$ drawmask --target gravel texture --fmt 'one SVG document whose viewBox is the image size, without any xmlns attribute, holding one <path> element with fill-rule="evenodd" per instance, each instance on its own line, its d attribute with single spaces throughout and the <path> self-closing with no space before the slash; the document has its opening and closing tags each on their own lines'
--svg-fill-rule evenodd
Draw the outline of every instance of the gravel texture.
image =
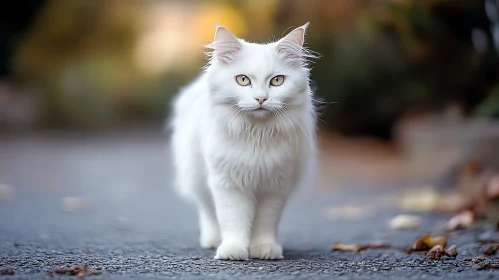
<svg viewBox="0 0 499 280">
<path fill-rule="evenodd" d="M 478 239 L 497 238 L 497 234 L 483 227 L 454 233 L 449 240 L 449 246 L 456 243 L 459 254 L 456 259 L 446 257 L 437 261 L 425 259 L 422 253 L 406 254 L 402 248 L 412 245 L 416 238 L 427 233 L 440 233 L 448 217 L 431 214 L 422 214 L 423 224 L 420 229 L 393 232 L 387 229 L 390 219 L 403 212 L 394 208 L 391 187 L 369 186 L 357 184 L 334 191 L 325 191 L 312 188 L 299 191 L 289 203 L 281 224 L 280 239 L 284 248 L 285 259 L 280 261 L 255 261 L 235 262 L 213 260 L 214 252 L 200 249 L 197 242 L 198 233 L 194 208 L 177 197 L 170 188 L 171 169 L 161 136 L 147 133 L 108 136 L 62 135 L 39 137 L 0 137 L 0 183 L 10 186 L 10 199 L 0 199 L 0 270 L 13 267 L 15 275 L 0 275 L 4 279 L 45 279 L 47 272 L 56 268 L 85 266 L 102 270 L 102 274 L 87 277 L 91 279 L 356 279 L 499 279 L 499 270 L 488 269 L 478 270 L 466 259 L 479 256 L 487 247 L 476 243 Z M 370 249 L 358 253 L 329 251 L 334 242 L 351 243 L 367 243 L 373 241 L 390 242 L 394 247 L 390 249 Z M 354 205 L 369 209 L 365 216 L 333 219 L 324 214 L 325 209 L 342 205 Z M 497 256 L 492 256 L 481 263 L 497 262 Z M 78 277 L 54 275 L 64 279 Z M 67 201 L 80 203 L 74 207 Z"/>
</svg>

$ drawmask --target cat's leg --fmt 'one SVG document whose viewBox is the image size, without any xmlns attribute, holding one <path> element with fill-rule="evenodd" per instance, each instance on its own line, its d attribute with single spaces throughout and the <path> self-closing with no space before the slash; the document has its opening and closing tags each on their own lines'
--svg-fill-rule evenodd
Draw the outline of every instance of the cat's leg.
<svg viewBox="0 0 499 280">
<path fill-rule="evenodd" d="M 220 230 L 215 210 L 213 199 L 207 187 L 205 187 L 199 190 L 200 192 L 197 196 L 197 203 L 199 215 L 200 235 L 200 243 L 202 248 L 209 249 L 215 249 L 219 246 L 220 242 Z"/>
<path fill-rule="evenodd" d="M 287 199 L 287 195 L 279 194 L 266 194 L 259 197 L 252 232 L 250 247 L 250 257 L 257 259 L 283 259 L 282 248 L 277 242 L 278 227 L 282 212 Z"/>
<path fill-rule="evenodd" d="M 213 199 L 206 181 L 206 173 L 203 165 L 199 160 L 199 154 L 194 150 L 190 150 L 186 147 L 180 146 L 184 144 L 181 140 L 176 142 L 179 143 L 174 151 L 176 158 L 177 170 L 176 184 L 181 195 L 196 204 L 198 210 L 199 220 L 200 236 L 199 240 L 201 247 L 208 249 L 213 249 L 217 248 L 220 242 L 220 232 L 215 210 Z"/>
<path fill-rule="evenodd" d="M 184 178 L 184 193 L 186 193 L 189 198 L 195 202 L 198 210 L 200 234 L 199 241 L 202 248 L 209 249 L 214 249 L 218 247 L 220 243 L 220 230 L 216 215 L 215 208 L 212 196 L 205 182 L 205 177 L 199 172 L 193 172 Z"/>
<path fill-rule="evenodd" d="M 254 214 L 254 201 L 253 196 L 239 189 L 230 187 L 224 187 L 223 184 L 215 184 L 212 188 L 213 196 L 215 203 L 216 211 L 221 230 L 222 242 L 218 248 L 216 254 L 215 259 L 229 260 L 246 260 L 250 257 L 248 250 L 250 241 L 251 231 L 251 226 Z"/>
</svg>

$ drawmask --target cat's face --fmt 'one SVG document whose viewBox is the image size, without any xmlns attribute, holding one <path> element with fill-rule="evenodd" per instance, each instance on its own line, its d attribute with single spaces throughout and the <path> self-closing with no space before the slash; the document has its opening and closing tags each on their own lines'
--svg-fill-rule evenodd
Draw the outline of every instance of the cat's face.
<svg viewBox="0 0 499 280">
<path fill-rule="evenodd" d="M 224 27 L 218 26 L 214 41 L 211 46 L 214 50 L 210 64 L 207 69 L 208 81 L 211 90 L 212 104 L 226 108 L 236 116 L 265 119 L 275 115 L 282 111 L 297 109 L 311 99 L 308 83 L 309 70 L 306 66 L 306 57 L 310 56 L 303 48 L 305 31 L 307 24 L 292 31 L 285 37 L 277 42 L 266 44 L 249 43 L 235 37 Z"/>
</svg>

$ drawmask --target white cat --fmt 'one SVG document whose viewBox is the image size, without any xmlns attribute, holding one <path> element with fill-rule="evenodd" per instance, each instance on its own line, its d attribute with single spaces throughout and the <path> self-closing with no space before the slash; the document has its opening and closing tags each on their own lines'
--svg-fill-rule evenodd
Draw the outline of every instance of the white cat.
<svg viewBox="0 0 499 280">
<path fill-rule="evenodd" d="M 249 43 L 237 38 L 225 27 L 217 26 L 214 41 L 208 47 L 213 49 L 205 73 L 183 90 L 173 104 L 172 139 L 172 149 L 176 171 L 176 184 L 183 195 L 196 203 L 199 211 L 200 243 L 203 248 L 218 248 L 214 259 L 245 260 L 249 258 L 264 259 L 283 259 L 282 248 L 277 242 L 278 226 L 284 206 L 290 194 L 315 168 L 315 128 L 316 118 L 309 81 L 308 58 L 314 56 L 303 47 L 307 23 L 291 32 L 279 41 L 267 44 Z"/>
</svg>

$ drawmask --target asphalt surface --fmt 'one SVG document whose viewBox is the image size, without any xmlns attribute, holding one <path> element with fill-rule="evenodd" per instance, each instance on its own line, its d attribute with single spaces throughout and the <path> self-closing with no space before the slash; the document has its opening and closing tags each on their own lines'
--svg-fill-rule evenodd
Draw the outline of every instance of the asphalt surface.
<svg viewBox="0 0 499 280">
<path fill-rule="evenodd" d="M 92 136 L 81 134 L 61 134 L 45 136 L 0 137 L 0 182 L 11 187 L 10 195 L 0 195 L 0 269 L 14 268 L 14 276 L 0 275 L 4 279 L 45 279 L 47 272 L 55 268 L 85 266 L 102 270 L 101 274 L 87 277 L 91 279 L 345 279 L 499 279 L 499 270 L 488 269 L 478 270 L 466 259 L 479 256 L 486 247 L 476 244 L 477 239 L 498 238 L 497 234 L 481 226 L 473 230 L 457 232 L 451 236 L 449 244 L 457 244 L 459 254 L 456 259 L 424 260 L 424 255 L 419 253 L 407 254 L 401 248 L 412 245 L 417 237 L 429 233 L 439 233 L 448 217 L 432 214 L 423 214 L 424 225 L 418 230 L 390 232 L 387 225 L 390 219 L 402 212 L 393 206 L 394 188 L 358 184 L 329 191 L 311 187 L 299 191 L 288 204 L 281 223 L 280 240 L 284 248 L 284 261 L 252 261 L 238 262 L 213 260 L 214 251 L 200 249 L 197 240 L 198 230 L 194 207 L 179 199 L 170 188 L 171 166 L 165 150 L 164 136 L 157 133 L 128 133 L 116 135 Z M 370 249 L 358 253 L 331 251 L 333 243 L 367 243 L 373 241 L 383 241 L 394 245 L 391 249 Z M 356 218 L 333 219 L 324 213 L 327 208 L 353 204 L 368 209 L 367 214 Z M 61 199 L 74 196 L 85 203 L 83 210 L 73 203 L 68 206 L 75 212 L 64 212 Z M 53 276 L 66 279 L 77 276 Z"/>
</svg>

